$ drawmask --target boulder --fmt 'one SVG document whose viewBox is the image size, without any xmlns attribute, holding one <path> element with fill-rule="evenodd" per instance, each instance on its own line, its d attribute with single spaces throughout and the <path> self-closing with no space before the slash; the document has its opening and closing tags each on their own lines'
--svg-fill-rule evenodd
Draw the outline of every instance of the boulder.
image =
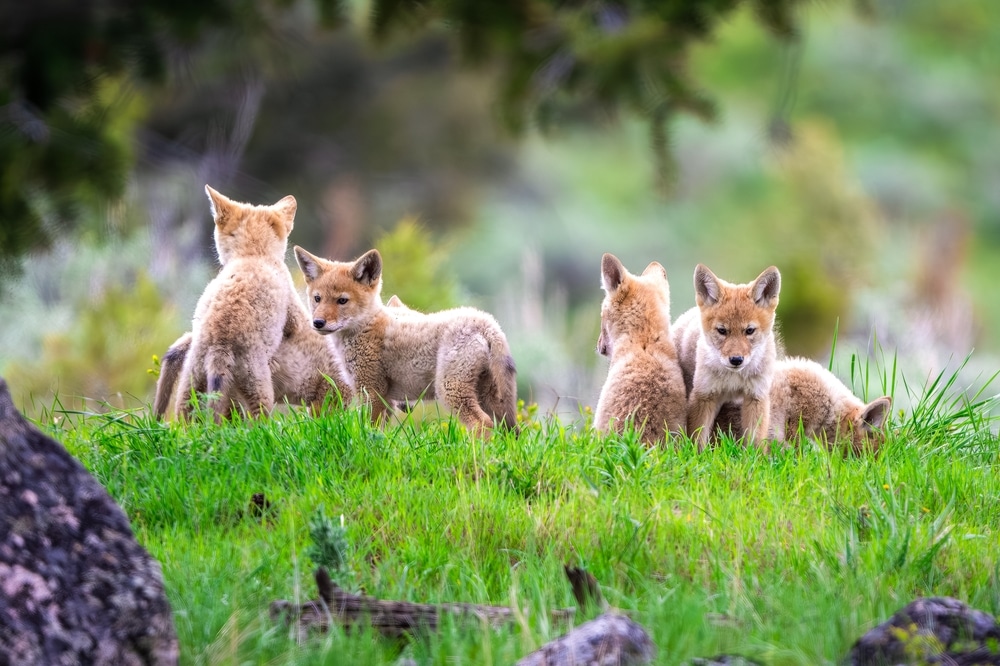
<svg viewBox="0 0 1000 666">
<path fill-rule="evenodd" d="M 0 378 L 0 664 L 59 666 L 63 664 L 122 665 L 177 664 L 178 644 L 158 562 L 136 541 L 126 515 L 93 476 L 57 442 L 36 429 L 16 410 L 5 382 Z"/>
<path fill-rule="evenodd" d="M 946 664 L 950 666 L 1000 665 L 1000 630 L 993 616 L 975 609 L 956 599 L 948 597 L 919 598 L 898 611 L 887 621 L 879 625 L 857 640 L 842 663 L 845 666 L 888 666 L 900 664 Z"/>
</svg>

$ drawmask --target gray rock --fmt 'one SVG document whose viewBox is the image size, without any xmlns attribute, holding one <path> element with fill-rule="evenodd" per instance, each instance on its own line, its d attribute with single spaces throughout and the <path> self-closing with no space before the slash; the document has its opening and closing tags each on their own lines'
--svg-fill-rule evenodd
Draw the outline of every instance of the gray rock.
<svg viewBox="0 0 1000 666">
<path fill-rule="evenodd" d="M 1000 627 L 991 615 L 971 608 L 961 601 L 948 597 L 919 598 L 898 611 L 887 621 L 868 632 L 856 642 L 843 662 L 844 666 L 883 666 L 909 664 L 946 664 L 950 666 L 1000 665 Z"/>
<path fill-rule="evenodd" d="M 650 663 L 655 656 L 655 647 L 644 628 L 626 616 L 610 613 L 605 613 L 590 621 L 583 623 L 566 634 L 519 660 L 515 666 L 637 666 Z"/>
<path fill-rule="evenodd" d="M 723 654 L 708 658 L 694 658 L 687 662 L 687 666 L 760 666 L 757 662 L 750 660 L 740 655 Z"/>
<path fill-rule="evenodd" d="M 178 645 L 168 600 L 165 595 L 159 564 L 137 543 L 124 512 L 93 477 L 59 443 L 40 432 L 16 411 L 5 382 L 0 378 L 0 665 L 104 665 L 177 664 Z"/>
</svg>

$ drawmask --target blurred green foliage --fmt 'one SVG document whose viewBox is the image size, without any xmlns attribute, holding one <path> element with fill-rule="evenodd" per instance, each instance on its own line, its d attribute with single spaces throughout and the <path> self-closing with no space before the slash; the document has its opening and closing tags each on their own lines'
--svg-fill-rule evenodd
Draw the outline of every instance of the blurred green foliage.
<svg viewBox="0 0 1000 666">
<path fill-rule="evenodd" d="M 104 202 L 122 197 L 132 162 L 129 146 L 136 121 L 135 99 L 143 95 L 142 85 L 164 82 L 169 62 L 209 32 L 227 29 L 236 34 L 265 32 L 280 13 L 299 3 L 293 1 L 215 0 L 109 0 L 102 2 L 5 2 L 0 11 L 0 181 L 0 277 L 18 268 L 18 257 L 29 251 L 48 247 L 57 236 L 86 218 L 84 209 L 99 210 Z M 334 24 L 340 21 L 339 0 L 313 0 L 320 20 Z"/>
<path fill-rule="evenodd" d="M 130 285 L 111 284 L 91 303 L 80 303 L 76 316 L 66 329 L 58 329 L 43 336 L 41 357 L 33 361 L 24 359 L 13 361 L 3 370 L 19 396 L 30 396 L 32 400 L 24 400 L 29 412 L 34 412 L 31 406 L 49 407 L 51 396 L 58 396 L 62 405 L 69 408 L 133 407 L 146 400 L 151 388 L 151 380 L 146 371 L 154 354 L 161 353 L 175 339 L 176 313 L 164 303 L 157 286 L 141 271 Z"/>
<path fill-rule="evenodd" d="M 403 218 L 395 226 L 377 239 L 376 246 L 383 258 L 383 302 L 395 293 L 409 308 L 425 312 L 430 312 L 447 309 L 459 305 L 457 277 L 447 268 L 448 244 L 434 240 L 428 231 L 422 228 L 415 218 Z"/>
<path fill-rule="evenodd" d="M 425 36 L 444 34 L 467 61 L 482 65 L 483 81 L 499 81 L 499 90 L 490 93 L 509 126 L 523 128 L 529 115 L 545 128 L 567 121 L 605 117 L 622 109 L 649 119 L 654 150 L 664 173 L 669 169 L 667 121 L 680 112 L 711 118 L 715 109 L 687 67 L 690 46 L 710 39 L 719 24 L 741 5 L 752 6 L 757 19 L 775 35 L 788 38 L 795 34 L 795 9 L 807 0 L 666 0 L 605 3 L 540 1 L 520 2 L 375 0 L 347 5 L 340 0 L 150 0 L 111 0 L 100 3 L 5 3 L 0 13 L 0 109 L 0 273 L 11 273 L 22 253 L 47 247 L 57 235 L 85 218 L 80 209 L 121 198 L 133 159 L 127 140 L 139 123 L 133 110 L 160 85 L 190 66 L 195 52 L 203 52 L 199 64 L 235 62 L 232 77 L 263 80 L 276 70 L 288 70 L 275 82 L 290 83 L 303 73 L 301 53 L 287 49 L 290 43 L 311 43 L 314 57 L 323 45 L 311 40 L 321 27 L 341 26 L 352 13 L 357 34 L 371 31 L 390 50 L 401 42 L 420 43 Z M 331 90 L 336 100 L 341 92 L 370 87 L 372 79 L 364 76 L 369 56 L 361 55 L 355 67 L 337 68 L 339 79 L 311 90 Z M 239 99 L 240 123 L 253 127 L 258 102 L 232 94 L 231 81 L 224 84 L 227 100 Z M 412 61 L 440 59 L 432 49 L 413 53 Z M 281 106 L 279 93 L 277 123 L 292 115 Z M 296 132 L 278 135 L 295 142 Z M 404 159 L 405 153 L 390 151 L 395 159 Z M 333 113 L 335 125 L 345 119 Z"/>
</svg>

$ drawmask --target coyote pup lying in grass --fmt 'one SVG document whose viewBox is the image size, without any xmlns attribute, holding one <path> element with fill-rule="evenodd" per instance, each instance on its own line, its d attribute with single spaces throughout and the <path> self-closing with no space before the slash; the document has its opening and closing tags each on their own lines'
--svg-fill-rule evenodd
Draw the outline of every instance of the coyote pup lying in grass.
<svg viewBox="0 0 1000 666">
<path fill-rule="evenodd" d="M 342 345 L 346 370 L 357 394 L 363 395 L 370 407 L 373 420 L 378 421 L 393 402 L 436 398 L 452 409 L 465 426 L 488 435 L 496 422 L 510 428 L 516 427 L 516 379 L 515 366 L 507 341 L 496 320 L 488 314 L 472 308 L 461 308 L 426 314 L 407 309 L 387 308 L 380 299 L 382 259 L 377 250 L 371 250 L 354 262 L 334 262 L 317 257 L 296 246 L 293 251 L 307 282 L 307 299 L 312 310 L 313 327 L 319 334 L 336 336 Z"/>
<path fill-rule="evenodd" d="M 632 419 L 646 444 L 663 442 L 668 432 L 678 434 L 684 432 L 687 412 L 686 391 L 676 349 L 670 335 L 669 288 L 665 269 L 657 262 L 650 263 L 640 276 L 631 275 L 614 255 L 604 254 L 602 260 L 602 286 L 606 293 L 601 310 L 601 333 L 598 343 L 598 352 L 610 357 L 610 367 L 595 412 L 595 426 L 600 430 L 614 429 L 620 431 L 628 419 Z"/>
<path fill-rule="evenodd" d="M 839 379 L 819 363 L 805 358 L 793 357 L 776 361 L 770 394 L 771 412 L 770 438 L 776 441 L 793 441 L 800 432 L 807 437 L 821 440 L 832 449 L 839 443 L 848 443 L 855 454 L 876 452 L 884 439 L 883 427 L 889 416 L 892 402 L 890 396 L 882 396 L 866 404 L 856 397 Z M 740 423 L 740 407 L 729 404 L 720 413 L 715 426 L 724 433 Z"/>
<path fill-rule="evenodd" d="M 276 397 L 319 405 L 331 390 L 329 376 L 345 401 L 351 397 L 350 387 L 343 381 L 333 347 L 311 334 L 308 314 L 298 295 L 284 258 L 296 208 L 295 198 L 289 195 L 270 207 L 235 203 L 206 185 L 215 221 L 215 243 L 222 269 L 206 288 L 196 307 L 192 331 L 181 336 L 165 354 L 157 387 L 154 411 L 158 417 L 165 412 L 176 382 L 179 378 L 176 412 L 180 417 L 191 414 L 190 391 L 220 393 L 221 397 L 210 404 L 218 419 L 229 415 L 234 402 L 251 414 L 271 411 Z"/>
<path fill-rule="evenodd" d="M 891 413 L 891 397 L 882 396 L 865 405 L 834 375 L 820 364 L 808 359 L 794 357 L 777 361 L 771 392 L 771 436 L 774 440 L 783 441 L 798 434 L 800 425 L 805 436 L 822 439 L 831 444 L 840 440 L 849 441 L 855 453 L 876 452 L 884 437 L 880 430 Z"/>
<path fill-rule="evenodd" d="M 674 322 L 673 339 L 679 353 L 686 386 L 689 390 L 688 431 L 702 449 L 708 444 L 715 420 L 724 403 L 735 402 L 742 404 L 742 436 L 763 446 L 768 432 L 770 417 L 770 390 L 776 353 L 774 321 L 780 287 L 780 275 L 777 267 L 769 267 L 750 284 L 732 284 L 719 279 L 703 264 L 695 268 L 694 283 L 697 306 L 684 313 Z"/>
</svg>

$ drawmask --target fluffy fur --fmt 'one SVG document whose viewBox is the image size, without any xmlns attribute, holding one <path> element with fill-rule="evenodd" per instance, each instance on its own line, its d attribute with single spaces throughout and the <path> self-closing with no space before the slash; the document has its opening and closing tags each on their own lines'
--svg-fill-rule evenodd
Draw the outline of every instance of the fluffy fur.
<svg viewBox="0 0 1000 666">
<path fill-rule="evenodd" d="M 296 246 L 295 256 L 307 282 L 307 299 L 312 310 L 313 326 L 318 334 L 334 336 L 342 345 L 346 370 L 356 390 L 370 405 L 373 419 L 378 421 L 393 402 L 436 398 L 452 409 L 467 427 L 488 435 L 495 421 L 512 428 L 516 425 L 516 368 L 506 339 L 496 320 L 487 313 L 467 307 L 426 314 L 403 307 L 386 308 L 381 299 L 382 260 L 377 250 L 372 250 L 353 262 L 333 262 L 315 256 Z"/>
<path fill-rule="evenodd" d="M 821 439 L 830 444 L 840 441 L 849 442 L 855 453 L 877 450 L 884 438 L 881 430 L 891 410 L 891 398 L 887 396 L 880 397 L 865 405 L 834 375 L 818 363 L 805 358 L 789 358 L 777 361 L 772 387 L 770 392 L 772 405 L 770 435 L 775 440 L 784 441 L 798 435 L 801 424 L 802 434 L 808 437 Z"/>
<path fill-rule="evenodd" d="M 598 341 L 598 352 L 610 356 L 608 376 L 602 388 L 595 415 L 596 428 L 620 430 L 629 418 L 642 430 L 642 440 L 648 444 L 662 442 L 668 433 L 681 434 L 686 424 L 686 392 L 677 353 L 670 336 L 670 296 L 666 272 L 658 262 L 651 262 L 640 276 L 631 275 L 614 255 L 605 254 L 602 259 L 602 286 L 605 292 L 601 313 L 601 334 Z"/>
<path fill-rule="evenodd" d="M 179 375 L 177 414 L 185 417 L 191 412 L 190 391 L 218 393 L 219 397 L 210 404 L 218 419 L 227 416 L 235 403 L 251 415 L 272 410 L 276 396 L 318 405 L 331 389 L 325 376 L 331 377 L 344 398 L 350 398 L 351 387 L 344 381 L 333 348 L 310 334 L 309 316 L 297 294 L 284 258 L 297 207 L 294 197 L 288 196 L 268 207 L 233 202 L 206 185 L 215 222 L 215 245 L 222 267 L 217 277 L 208 284 L 196 307 L 190 337 L 182 336 L 170 349 L 164 359 L 170 359 L 157 388 L 155 410 L 165 410 L 179 357 L 184 359 Z"/>
<path fill-rule="evenodd" d="M 800 434 L 822 441 L 832 448 L 845 443 L 856 453 L 876 452 L 884 439 L 883 429 L 891 409 L 891 397 L 882 396 L 866 404 L 856 397 L 838 378 L 821 365 L 811 360 L 802 358 L 787 358 L 776 361 L 770 394 L 771 402 L 771 423 L 768 436 L 775 441 L 793 442 Z M 728 402 L 716 420 L 716 428 L 722 432 L 734 430 L 741 422 L 739 407 Z"/>
<path fill-rule="evenodd" d="M 770 267 L 749 284 L 732 284 L 718 278 L 706 267 L 699 263 L 693 275 L 697 306 L 686 312 L 674 322 L 673 339 L 678 350 L 685 384 L 689 391 L 688 429 L 702 449 L 709 441 L 713 424 L 725 402 L 736 402 L 742 406 L 742 437 L 763 446 L 768 432 L 770 416 L 770 390 L 776 353 L 774 322 L 780 287 L 780 274 L 776 267 Z"/>
</svg>

